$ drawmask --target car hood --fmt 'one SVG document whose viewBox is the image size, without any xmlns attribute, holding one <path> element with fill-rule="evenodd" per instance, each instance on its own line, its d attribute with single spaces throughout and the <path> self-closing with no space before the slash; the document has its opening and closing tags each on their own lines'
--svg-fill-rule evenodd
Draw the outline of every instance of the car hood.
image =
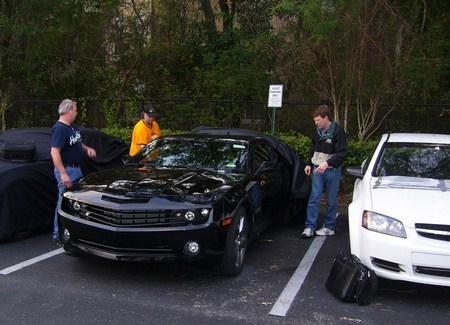
<svg viewBox="0 0 450 325">
<path fill-rule="evenodd" d="M 441 180 L 425 178 L 403 177 L 396 177 L 387 177 L 373 178 L 371 188 L 372 208 L 374 212 L 381 213 L 400 220 L 407 226 L 414 227 L 414 223 L 431 223 L 440 224 L 444 223 L 449 224 L 450 220 L 448 213 L 450 206 L 450 180 Z"/>
<path fill-rule="evenodd" d="M 229 186 L 238 181 L 238 176 L 227 174 L 223 174 L 206 170 L 191 170 L 180 168 L 175 169 L 146 167 L 127 167 L 118 168 L 87 175 L 80 184 L 80 190 L 94 190 L 106 193 L 111 194 L 129 197 L 153 197 L 159 195 L 183 195 L 206 194 L 212 193 Z"/>
</svg>

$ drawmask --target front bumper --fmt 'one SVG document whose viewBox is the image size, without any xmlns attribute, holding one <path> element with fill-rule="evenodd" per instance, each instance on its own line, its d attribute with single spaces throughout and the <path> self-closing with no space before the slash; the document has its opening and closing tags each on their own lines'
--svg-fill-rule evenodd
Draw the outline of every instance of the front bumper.
<svg viewBox="0 0 450 325">
<path fill-rule="evenodd" d="M 364 264 L 375 270 L 377 275 L 381 277 L 393 280 L 400 280 L 419 283 L 435 285 L 450 286 L 450 241 L 438 240 L 423 237 L 418 234 L 415 229 L 407 228 L 407 239 L 387 235 L 368 230 L 362 227 L 360 222 L 355 224 L 349 219 L 350 240 L 351 252 L 361 259 Z"/>
<path fill-rule="evenodd" d="M 123 227 L 104 225 L 72 216 L 60 210 L 59 212 L 61 237 L 64 242 L 65 249 L 71 251 L 79 251 L 109 259 L 120 260 L 139 260 L 146 259 L 169 260 L 195 260 L 210 256 L 220 256 L 223 252 L 225 242 L 224 233 L 217 223 L 210 222 L 200 225 L 177 227 Z M 193 242 L 197 244 L 199 248 L 195 253 L 189 251 L 186 246 Z"/>
</svg>

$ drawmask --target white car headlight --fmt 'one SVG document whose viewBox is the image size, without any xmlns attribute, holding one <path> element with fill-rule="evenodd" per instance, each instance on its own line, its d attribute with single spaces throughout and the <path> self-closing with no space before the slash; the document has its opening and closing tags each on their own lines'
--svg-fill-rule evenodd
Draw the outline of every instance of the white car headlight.
<svg viewBox="0 0 450 325">
<path fill-rule="evenodd" d="M 362 217 L 362 227 L 363 227 L 369 230 L 385 234 L 403 238 L 407 238 L 406 232 L 402 222 L 398 220 L 384 215 L 369 211 L 364 211 Z"/>
</svg>

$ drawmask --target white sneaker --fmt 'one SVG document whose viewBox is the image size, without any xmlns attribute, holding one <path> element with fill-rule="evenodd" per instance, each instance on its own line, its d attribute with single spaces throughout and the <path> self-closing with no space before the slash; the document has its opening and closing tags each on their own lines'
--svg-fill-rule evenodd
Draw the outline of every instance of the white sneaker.
<svg viewBox="0 0 450 325">
<path fill-rule="evenodd" d="M 309 228 L 305 228 L 301 236 L 303 238 L 309 238 L 314 236 L 314 234 L 313 230 Z"/>
<path fill-rule="evenodd" d="M 335 234 L 335 231 L 333 230 L 331 230 L 327 228 L 324 227 L 315 232 L 317 234 L 315 235 L 322 236 L 331 236 Z"/>
</svg>

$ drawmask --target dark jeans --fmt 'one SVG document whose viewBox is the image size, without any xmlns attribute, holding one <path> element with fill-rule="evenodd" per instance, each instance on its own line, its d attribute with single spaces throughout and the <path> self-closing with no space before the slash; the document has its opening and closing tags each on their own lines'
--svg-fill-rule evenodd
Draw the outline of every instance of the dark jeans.
<svg viewBox="0 0 450 325">
<path fill-rule="evenodd" d="M 341 167 L 335 168 L 329 168 L 322 174 L 314 172 L 317 166 L 314 166 L 312 172 L 312 189 L 307 208 L 307 219 L 305 224 L 305 228 L 309 228 L 314 231 L 316 227 L 321 198 L 324 188 L 327 192 L 327 203 L 324 228 L 325 227 L 331 230 L 335 230 L 335 221 L 338 205 L 337 198 L 342 171 Z"/>
</svg>

